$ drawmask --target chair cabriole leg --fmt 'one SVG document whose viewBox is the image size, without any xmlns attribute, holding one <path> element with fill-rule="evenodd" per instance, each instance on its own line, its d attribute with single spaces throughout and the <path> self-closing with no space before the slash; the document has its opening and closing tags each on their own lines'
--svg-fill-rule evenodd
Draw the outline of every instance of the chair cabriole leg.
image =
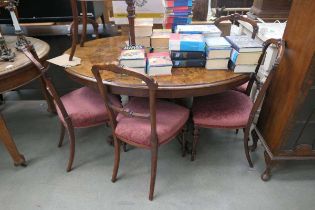
<svg viewBox="0 0 315 210">
<path fill-rule="evenodd" d="M 69 136 L 70 148 L 70 155 L 67 168 L 67 172 L 70 172 L 72 169 L 72 165 L 74 160 L 75 150 L 75 140 L 74 129 L 71 127 L 67 127 L 68 132 Z"/>
<path fill-rule="evenodd" d="M 151 145 L 151 176 L 150 183 L 149 200 L 151 201 L 153 200 L 155 184 L 157 169 L 157 162 L 158 150 L 157 145 L 153 145 L 152 147 Z"/>
<path fill-rule="evenodd" d="M 113 135 L 114 141 L 114 148 L 115 146 L 114 150 L 115 154 L 114 161 L 114 166 L 112 175 L 112 179 L 111 180 L 113 183 L 116 182 L 117 178 L 118 171 L 119 167 L 120 157 L 120 142 L 115 135 L 114 137 Z"/>
<path fill-rule="evenodd" d="M 254 152 L 257 148 L 257 146 L 259 138 L 256 132 L 255 131 L 254 129 L 252 132 L 252 135 L 253 143 L 249 148 L 251 152 Z"/>
<path fill-rule="evenodd" d="M 65 127 L 61 121 L 60 123 L 60 130 L 61 128 L 60 135 L 60 139 L 59 140 L 58 147 L 61 147 L 62 146 L 65 134 Z"/>
<path fill-rule="evenodd" d="M 185 125 L 182 132 L 182 157 L 185 157 L 186 155 L 186 137 L 185 139 L 187 131 L 188 130 L 187 127 L 187 125 Z"/>
<path fill-rule="evenodd" d="M 86 1 L 81 1 L 82 15 L 82 32 L 81 36 L 80 47 L 83 47 L 84 45 L 85 39 L 86 41 L 87 29 L 87 8 Z"/>
<path fill-rule="evenodd" d="M 194 134 L 192 146 L 191 159 L 191 161 L 194 161 L 196 156 L 196 146 L 198 142 L 199 138 L 200 128 L 196 125 L 194 125 Z"/>
</svg>

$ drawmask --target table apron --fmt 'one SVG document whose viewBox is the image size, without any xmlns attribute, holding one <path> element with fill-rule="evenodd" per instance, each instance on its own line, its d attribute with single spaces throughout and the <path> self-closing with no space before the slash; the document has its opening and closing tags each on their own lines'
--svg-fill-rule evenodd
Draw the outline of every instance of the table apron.
<svg viewBox="0 0 315 210">
<path fill-rule="evenodd" d="M 12 90 L 22 86 L 40 77 L 41 75 L 38 70 L 34 67 L 29 67 L 22 69 L 12 72 L 11 72 L 7 75 L 2 75 L 0 78 L 0 93 L 2 93 L 6 91 Z"/>
<path fill-rule="evenodd" d="M 199 85 L 187 87 L 183 86 L 181 89 L 178 85 L 176 88 L 169 87 L 161 87 L 157 91 L 157 98 L 179 98 L 192 97 L 205 96 L 210 94 L 214 94 L 226 91 L 234 88 L 238 86 L 243 84 L 249 80 L 249 76 L 242 79 L 238 79 L 228 83 L 220 84 L 215 84 L 207 86 L 203 86 Z M 112 94 L 123 95 L 138 97 L 149 97 L 148 89 L 140 88 L 135 87 L 109 86 L 109 89 Z M 76 82 L 85 86 L 91 87 L 97 89 L 97 83 L 74 75 L 66 71 L 69 78 Z"/>
</svg>

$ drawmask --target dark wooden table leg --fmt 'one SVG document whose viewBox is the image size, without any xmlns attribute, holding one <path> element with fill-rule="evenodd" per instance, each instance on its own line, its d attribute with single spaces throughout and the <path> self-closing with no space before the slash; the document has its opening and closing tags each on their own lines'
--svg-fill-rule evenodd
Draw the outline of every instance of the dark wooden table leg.
<svg viewBox="0 0 315 210">
<path fill-rule="evenodd" d="M 13 140 L 5 123 L 4 119 L 0 113 L 0 139 L 13 159 L 15 167 L 16 166 L 26 166 L 26 162 L 24 156 L 21 154 L 19 152 Z"/>
</svg>

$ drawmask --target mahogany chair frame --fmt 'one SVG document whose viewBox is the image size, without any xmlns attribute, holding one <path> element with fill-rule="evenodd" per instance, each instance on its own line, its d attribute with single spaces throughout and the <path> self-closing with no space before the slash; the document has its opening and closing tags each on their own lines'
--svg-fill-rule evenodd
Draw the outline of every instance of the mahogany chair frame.
<svg viewBox="0 0 315 210">
<path fill-rule="evenodd" d="M 66 129 L 69 136 L 70 149 L 70 153 L 67 168 L 67 172 L 71 172 L 75 154 L 75 136 L 74 127 L 70 118 L 63 104 L 52 83 L 49 78 L 47 78 L 43 73 L 43 78 L 45 85 L 45 87 L 48 93 L 52 99 L 54 103 L 59 109 L 62 116 L 64 120 L 64 124 L 61 120 L 60 123 L 61 129 L 58 147 L 62 146 L 65 135 L 65 134 Z M 44 72 L 45 72 L 49 65 L 44 66 L 39 60 L 35 51 L 34 51 L 30 46 L 23 49 L 24 54 L 33 62 L 39 71 Z M 106 124 L 109 122 L 105 122 Z"/>
<path fill-rule="evenodd" d="M 253 29 L 252 35 L 251 37 L 253 40 L 256 36 L 259 30 L 259 28 L 257 24 L 254 20 L 247 18 L 237 13 L 234 14 L 226 16 L 222 16 L 222 17 L 216 19 L 214 23 L 217 27 L 222 21 L 226 21 L 229 20 L 233 24 L 237 23 L 239 19 L 240 20 L 246 22 L 247 22 L 252 25 Z"/>
<path fill-rule="evenodd" d="M 80 43 L 80 47 L 83 47 L 86 40 L 87 30 L 87 23 L 92 24 L 96 38 L 100 37 L 99 36 L 98 31 L 98 25 L 96 21 L 91 19 L 87 17 L 87 1 L 82 0 L 81 3 L 82 17 L 79 17 L 77 5 L 78 0 L 70 0 L 71 4 L 72 13 L 73 17 L 73 21 L 70 26 L 70 30 L 72 38 L 72 43 L 71 50 L 69 58 L 69 60 L 72 60 L 75 53 L 77 42 L 78 44 L 78 28 L 79 22 L 82 22 L 82 31 Z"/>
<path fill-rule="evenodd" d="M 262 53 L 260 57 L 254 73 L 252 73 L 249 82 L 248 86 L 246 90 L 246 94 L 249 95 L 255 82 L 257 86 L 257 89 L 259 92 L 255 100 L 252 108 L 250 113 L 248 121 L 245 127 L 236 127 L 231 129 L 244 129 L 244 144 L 245 154 L 250 167 L 253 167 L 253 164 L 250 155 L 249 151 L 254 151 L 257 147 L 258 138 L 253 138 L 253 144 L 249 147 L 249 139 L 251 128 L 255 118 L 256 114 L 260 107 L 263 101 L 265 95 L 277 69 L 285 50 L 285 42 L 280 39 L 267 39 L 263 44 L 263 49 Z M 257 75 L 266 54 L 268 48 L 271 44 L 275 45 L 278 50 L 278 54 L 275 62 L 265 82 L 263 84 L 260 80 Z M 199 131 L 201 126 L 194 124 L 194 135 L 192 147 L 191 161 L 195 160 L 196 152 L 196 146 L 199 139 Z M 205 127 L 208 128 L 214 128 L 212 127 Z"/>
<path fill-rule="evenodd" d="M 98 88 L 100 92 L 104 99 L 105 105 L 109 113 L 110 119 L 110 123 L 114 140 L 115 150 L 115 158 L 113 171 L 112 178 L 112 182 L 115 182 L 117 179 L 117 175 L 119 166 L 120 158 L 120 145 L 122 141 L 133 146 L 151 150 L 151 174 L 149 196 L 149 200 L 153 201 L 155 183 L 157 170 L 158 148 L 159 146 L 157 133 L 156 114 L 157 111 L 156 106 L 156 92 L 158 88 L 158 83 L 152 78 L 148 76 L 134 71 L 130 68 L 127 68 L 123 66 L 118 66 L 113 63 L 112 64 L 102 65 L 94 65 L 92 68 L 92 72 L 96 79 Z M 149 94 L 149 105 L 150 113 L 138 113 L 126 108 L 117 107 L 111 103 L 108 96 L 110 92 L 110 88 L 106 85 L 104 85 L 101 76 L 101 71 L 108 71 L 113 72 L 117 74 L 123 74 L 137 78 L 141 80 L 145 83 L 148 88 Z M 127 139 L 119 139 L 115 134 L 115 129 L 117 125 L 116 117 L 118 113 L 128 117 L 140 118 L 149 120 L 151 125 L 151 133 L 150 146 L 146 146 L 141 144 L 138 144 Z M 184 125 L 176 134 L 163 143 L 163 144 L 167 143 L 175 137 L 184 129 Z M 185 138 L 183 132 L 183 143 L 182 148 L 185 148 Z"/>
<path fill-rule="evenodd" d="M 75 141 L 74 128 L 72 124 L 72 122 L 64 106 L 55 89 L 50 80 L 45 76 L 43 76 L 46 90 L 53 100 L 54 104 L 59 108 L 60 112 L 64 119 L 65 123 L 65 125 L 61 122 L 60 121 L 61 128 L 60 139 L 57 147 L 61 147 L 62 145 L 65 134 L 65 130 L 66 128 L 69 135 L 70 149 L 70 154 L 67 168 L 67 172 L 71 171 L 74 158 L 75 150 Z M 38 70 L 42 72 L 43 71 L 48 68 L 48 64 L 46 67 L 42 65 L 40 61 L 38 59 L 36 54 L 35 54 L 27 48 L 24 48 L 23 51 L 26 56 L 34 63 Z"/>
</svg>

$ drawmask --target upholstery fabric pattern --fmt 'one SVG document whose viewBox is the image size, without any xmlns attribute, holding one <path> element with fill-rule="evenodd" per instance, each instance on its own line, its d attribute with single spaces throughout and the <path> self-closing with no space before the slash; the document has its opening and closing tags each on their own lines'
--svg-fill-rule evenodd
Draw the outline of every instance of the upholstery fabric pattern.
<svg viewBox="0 0 315 210">
<path fill-rule="evenodd" d="M 195 98 L 193 104 L 192 113 L 193 111 L 193 120 L 195 124 L 205 127 L 224 128 L 242 128 L 246 126 L 253 104 L 250 98 L 246 95 L 242 93 L 237 91 L 230 90 L 225 92 L 218 94 Z"/>
<path fill-rule="evenodd" d="M 158 140 L 159 145 L 162 144 L 172 137 L 181 129 L 188 119 L 189 115 L 189 111 L 187 108 L 165 101 L 157 100 L 156 107 L 157 108 L 156 115 L 157 132 Z M 115 133 L 119 138 L 125 139 L 132 142 L 149 147 L 151 143 L 150 144 L 151 132 L 151 124 L 150 119 L 132 118 L 119 114 L 117 117 L 117 125 Z M 149 113 L 149 100 L 146 98 L 132 98 L 125 108 L 128 108 L 134 112 L 143 113 Z"/>
<path fill-rule="evenodd" d="M 104 123 L 109 119 L 109 116 L 104 103 L 103 99 L 98 91 L 88 87 L 83 87 L 69 93 L 65 95 L 60 98 L 71 120 L 74 127 L 89 127 Z M 117 96 L 113 95 L 109 97 L 114 105 L 121 106 L 119 100 Z M 59 108 L 57 106 L 57 112 L 60 119 L 63 123 L 66 123 L 61 113 Z"/>
</svg>

